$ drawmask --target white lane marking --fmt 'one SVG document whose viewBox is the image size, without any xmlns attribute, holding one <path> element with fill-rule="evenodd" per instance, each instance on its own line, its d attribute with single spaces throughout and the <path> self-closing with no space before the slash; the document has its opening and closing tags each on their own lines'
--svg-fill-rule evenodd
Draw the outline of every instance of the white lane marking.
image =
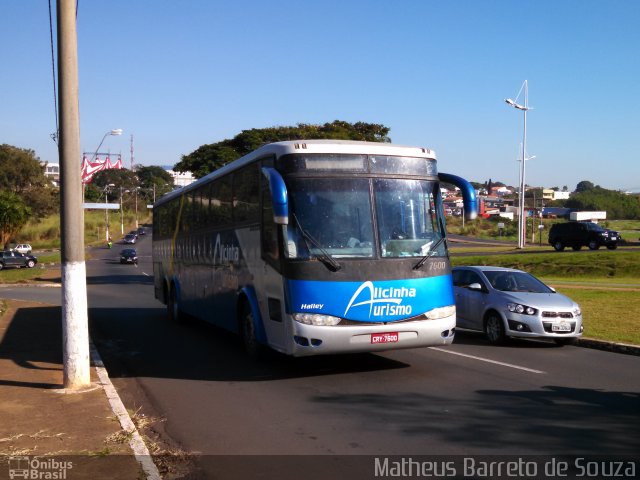
<svg viewBox="0 0 640 480">
<path fill-rule="evenodd" d="M 445 353 L 452 354 L 472 359 L 494 364 L 525 371 L 538 374 L 543 374 L 547 372 L 528 368 L 512 364 L 501 362 L 480 357 L 461 353 L 450 350 L 440 348 L 436 347 L 429 347 L 430 349 Z"/>
</svg>

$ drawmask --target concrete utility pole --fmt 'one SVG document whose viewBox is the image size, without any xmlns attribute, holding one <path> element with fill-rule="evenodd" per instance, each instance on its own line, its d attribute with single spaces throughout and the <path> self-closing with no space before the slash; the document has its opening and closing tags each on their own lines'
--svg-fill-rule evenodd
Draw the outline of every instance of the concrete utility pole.
<svg viewBox="0 0 640 480">
<path fill-rule="evenodd" d="M 80 140 L 76 17 L 76 0 L 57 0 L 59 100 L 59 122 L 60 128 L 59 147 L 61 187 L 61 256 L 63 343 L 63 381 L 65 389 L 79 389 L 90 385 L 90 370 L 88 324 L 86 280 L 86 269 L 84 257 L 84 213 L 82 205 L 82 190 L 81 171 L 79 162 L 81 157 Z"/>
</svg>

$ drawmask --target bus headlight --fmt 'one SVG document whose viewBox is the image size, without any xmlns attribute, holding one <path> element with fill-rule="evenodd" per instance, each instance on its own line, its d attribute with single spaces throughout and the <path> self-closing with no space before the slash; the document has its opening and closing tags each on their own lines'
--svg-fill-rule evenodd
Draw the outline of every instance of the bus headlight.
<svg viewBox="0 0 640 480">
<path fill-rule="evenodd" d="M 295 321 L 305 324 L 319 326 L 334 326 L 340 324 L 341 318 L 328 315 L 317 314 L 307 313 L 294 313 L 293 317 Z"/>
<path fill-rule="evenodd" d="M 430 320 L 434 320 L 449 317 L 456 314 L 456 308 L 454 304 L 449 306 L 441 307 L 433 309 L 425 313 L 425 317 Z"/>
</svg>

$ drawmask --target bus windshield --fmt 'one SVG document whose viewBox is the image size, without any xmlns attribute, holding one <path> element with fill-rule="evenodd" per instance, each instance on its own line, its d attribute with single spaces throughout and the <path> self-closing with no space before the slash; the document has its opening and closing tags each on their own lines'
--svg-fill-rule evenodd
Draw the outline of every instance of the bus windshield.
<svg viewBox="0 0 640 480">
<path fill-rule="evenodd" d="M 423 257 L 427 255 L 446 256 L 444 243 L 439 241 L 443 236 L 440 203 L 434 193 L 434 182 L 425 180 L 383 178 L 379 179 L 357 178 L 291 178 L 288 186 L 291 202 L 286 253 L 289 258 L 299 259 L 320 258 L 329 254 L 332 258 L 355 257 Z"/>
</svg>

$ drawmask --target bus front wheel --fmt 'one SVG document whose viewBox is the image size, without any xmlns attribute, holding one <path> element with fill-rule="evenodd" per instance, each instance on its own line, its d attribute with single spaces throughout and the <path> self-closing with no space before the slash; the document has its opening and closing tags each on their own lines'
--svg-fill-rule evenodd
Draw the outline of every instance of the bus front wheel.
<svg viewBox="0 0 640 480">
<path fill-rule="evenodd" d="M 240 328 L 243 345 L 245 351 L 250 358 L 258 358 L 262 352 L 262 347 L 258 341 L 256 335 L 254 319 L 250 306 L 246 303 L 243 306 L 240 321 Z"/>
</svg>

